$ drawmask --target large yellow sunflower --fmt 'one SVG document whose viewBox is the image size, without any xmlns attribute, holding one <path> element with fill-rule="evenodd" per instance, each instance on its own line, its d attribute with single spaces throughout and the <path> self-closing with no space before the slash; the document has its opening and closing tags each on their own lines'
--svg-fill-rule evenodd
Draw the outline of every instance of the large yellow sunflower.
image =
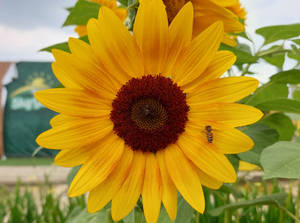
<svg viewBox="0 0 300 223">
<path fill-rule="evenodd" d="M 194 16 L 193 35 L 196 36 L 203 31 L 209 26 L 217 21 L 222 21 L 224 25 L 224 29 L 225 33 L 222 41 L 226 44 L 232 46 L 236 46 L 235 38 L 228 34 L 233 33 L 238 33 L 244 31 L 244 25 L 238 20 L 242 12 L 237 10 L 239 6 L 241 11 L 242 9 L 238 0 L 163 0 L 166 6 L 169 22 L 171 22 L 175 16 L 185 3 L 191 1 L 194 6 Z M 142 1 L 148 1 L 146 0 L 139 0 Z"/>
<path fill-rule="evenodd" d="M 82 165 L 69 188 L 69 196 L 73 197 L 89 192 L 88 209 L 91 213 L 102 209 L 110 200 L 113 219 L 117 221 L 129 214 L 141 195 L 145 217 L 148 223 L 157 222 L 162 202 L 172 220 L 176 218 L 177 206 L 177 190 L 196 211 L 203 213 L 206 204 L 201 186 L 217 189 L 224 183 L 236 182 L 236 172 L 224 154 L 234 154 L 250 150 L 254 142 L 247 136 L 235 128 L 258 121 L 263 116 L 260 111 L 250 106 L 234 103 L 255 90 L 258 84 L 258 80 L 248 77 L 220 77 L 235 61 L 235 56 L 230 51 L 217 51 L 223 36 L 223 22 L 216 22 L 192 40 L 193 14 L 193 7 L 190 2 L 184 6 L 169 26 L 164 4 L 161 0 L 148 0 L 141 3 L 137 13 L 133 34 L 129 32 L 118 17 L 109 8 L 101 7 L 98 19 L 91 19 L 87 26 L 90 45 L 73 37 L 69 40 L 70 54 L 59 50 L 52 50 L 56 61 L 52 66 L 55 75 L 65 88 L 45 90 L 35 93 L 36 97 L 41 103 L 60 114 L 51 120 L 51 129 L 41 134 L 37 139 L 37 143 L 45 148 L 61 150 L 54 160 L 56 164 L 68 167 Z"/>
<path fill-rule="evenodd" d="M 94 2 L 99 4 L 102 6 L 108 7 L 108 8 L 112 9 L 117 16 L 123 21 L 125 20 L 127 16 L 127 12 L 125 8 L 122 8 L 118 7 L 116 0 L 91 0 L 89 1 Z M 75 31 L 80 37 L 83 36 L 87 35 L 87 27 L 84 25 L 78 25 L 80 26 L 76 26 Z"/>
</svg>

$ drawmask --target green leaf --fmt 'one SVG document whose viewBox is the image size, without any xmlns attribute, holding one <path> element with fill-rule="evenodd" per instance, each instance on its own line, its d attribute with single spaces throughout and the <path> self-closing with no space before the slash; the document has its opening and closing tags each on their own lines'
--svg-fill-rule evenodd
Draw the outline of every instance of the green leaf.
<svg viewBox="0 0 300 223">
<path fill-rule="evenodd" d="M 286 52 L 283 47 L 278 45 L 275 45 L 266 50 L 262 51 L 259 53 L 264 60 L 273 65 L 281 69 L 282 69 L 285 60 L 285 56 Z"/>
<path fill-rule="evenodd" d="M 166 211 L 165 208 L 163 208 L 161 209 L 161 213 L 157 223 L 190 223 L 193 216 L 194 210 L 181 196 L 178 196 L 178 207 L 177 216 L 174 222 L 170 220 Z"/>
<path fill-rule="evenodd" d="M 300 63 L 300 49 L 295 46 L 297 45 L 291 45 L 292 49 L 290 50 L 289 50 L 288 54 L 287 54 L 289 58 L 296 60 L 298 63 L 299 65 Z"/>
<path fill-rule="evenodd" d="M 279 140 L 279 136 L 276 130 L 273 129 L 265 125 L 261 124 L 256 124 L 250 126 L 243 129 L 243 132 L 252 138 L 255 144 L 253 148 L 250 151 L 238 154 L 239 158 L 244 161 L 252 163 L 258 165 L 260 165 L 260 155 L 264 148 L 265 148 L 273 144 Z"/>
<path fill-rule="evenodd" d="M 275 99 L 277 100 L 272 100 L 261 103 L 255 106 L 258 108 L 264 111 L 273 111 L 285 112 L 296 113 L 300 113 L 300 101 L 298 101 L 290 99 Z"/>
<path fill-rule="evenodd" d="M 292 24 L 288 25 L 283 25 L 269 26 L 257 29 L 256 32 L 258 34 L 264 37 L 265 41 L 264 40 L 264 45 L 274 42 L 278 40 L 284 40 L 299 36 L 300 34 L 300 24 Z"/>
<path fill-rule="evenodd" d="M 56 44 L 55 44 L 45 48 L 44 48 L 39 51 L 43 51 L 50 52 L 51 54 L 52 49 L 57 49 L 62 50 L 68 52 L 70 52 L 69 45 L 68 47 L 68 42 L 64 42 Z M 80 37 L 79 39 L 85 42 L 89 43 L 88 36 L 82 36 L 84 37 Z"/>
<path fill-rule="evenodd" d="M 237 155 L 233 154 L 228 154 L 226 155 L 229 160 L 237 173 L 238 170 L 239 164 L 239 157 Z"/>
<path fill-rule="evenodd" d="M 293 93 L 293 99 L 298 100 L 296 101 L 300 101 L 300 90 L 295 90 Z"/>
<path fill-rule="evenodd" d="M 99 10 L 101 6 L 100 4 L 93 2 L 85 0 L 79 0 L 75 5 L 70 12 L 70 13 L 63 25 L 63 26 L 74 25 L 86 25 L 89 19 L 93 18 L 97 18 Z"/>
<path fill-rule="evenodd" d="M 268 179 L 271 178 L 278 178 L 276 177 L 285 178 L 300 178 L 300 143 L 286 142 L 279 142 L 265 149 L 261 155 L 261 163 L 263 167 L 264 171 L 264 178 Z"/>
<path fill-rule="evenodd" d="M 240 192 L 238 187 L 236 186 L 239 184 L 223 184 L 221 188 L 217 191 L 223 192 L 221 193 L 232 194 L 235 198 L 239 198 L 243 197 L 243 194 Z"/>
<path fill-rule="evenodd" d="M 292 40 L 293 42 L 299 45 L 300 45 L 300 39 L 296 39 Z"/>
<path fill-rule="evenodd" d="M 70 215 L 67 220 L 66 223 L 95 223 L 99 222 L 104 223 L 108 222 L 106 210 L 104 209 L 103 209 L 99 212 L 93 214 L 89 213 L 88 212 L 86 208 L 82 210 L 81 211 L 75 208 Z"/>
<path fill-rule="evenodd" d="M 278 99 L 287 98 L 289 91 L 287 85 L 285 84 L 273 82 L 267 82 L 269 83 L 263 85 L 256 90 L 253 94 L 242 100 L 242 104 L 243 103 L 250 105 L 256 106 L 256 105 L 267 101 L 274 100 Z"/>
<path fill-rule="evenodd" d="M 235 47 L 231 47 L 224 44 L 222 44 L 220 48 L 220 50 L 228 50 L 232 52 L 237 56 L 237 61 L 234 63 L 237 65 L 239 65 L 247 63 L 251 64 L 252 63 L 256 63 L 258 58 L 257 57 L 252 55 L 251 51 L 249 46 L 245 44 L 240 44 Z"/>
<path fill-rule="evenodd" d="M 274 129 L 276 129 L 279 134 L 279 140 L 286 141 L 290 141 L 294 135 L 296 128 L 289 117 L 282 113 L 275 113 L 268 116 L 260 122 Z"/>
<path fill-rule="evenodd" d="M 292 84 L 296 84 L 300 83 L 300 70 L 294 69 L 291 70 L 283 71 L 276 74 L 271 77 L 271 81 L 279 83 Z"/>
<path fill-rule="evenodd" d="M 258 198 L 251 200 L 241 200 L 234 203 L 225 205 L 208 211 L 209 214 L 213 216 L 218 216 L 228 209 L 233 210 L 240 208 L 251 207 L 251 206 L 260 205 L 275 205 L 277 206 L 284 203 L 286 199 L 287 195 L 286 193 L 277 193 L 275 194 L 262 196 Z"/>
</svg>

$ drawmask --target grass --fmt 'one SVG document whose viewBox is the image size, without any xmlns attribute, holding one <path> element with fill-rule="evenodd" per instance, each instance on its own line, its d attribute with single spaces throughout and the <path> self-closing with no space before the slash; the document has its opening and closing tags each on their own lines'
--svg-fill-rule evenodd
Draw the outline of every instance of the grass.
<svg viewBox="0 0 300 223">
<path fill-rule="evenodd" d="M 40 158 L 42 157 L 37 158 L 33 157 L 28 157 L 30 158 L 8 158 L 5 160 L 0 160 L 0 166 L 47 166 L 52 164 L 53 162 L 53 158 Z"/>
</svg>

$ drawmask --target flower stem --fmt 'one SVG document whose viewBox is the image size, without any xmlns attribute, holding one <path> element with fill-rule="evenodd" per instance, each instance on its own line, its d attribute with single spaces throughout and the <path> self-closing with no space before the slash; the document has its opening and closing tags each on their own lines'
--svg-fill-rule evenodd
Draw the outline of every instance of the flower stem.
<svg viewBox="0 0 300 223">
<path fill-rule="evenodd" d="M 230 209 L 225 209 L 224 219 L 224 223 L 230 223 L 231 222 Z M 226 197 L 226 204 L 229 204 L 230 202 L 230 194 L 227 194 Z"/>
</svg>

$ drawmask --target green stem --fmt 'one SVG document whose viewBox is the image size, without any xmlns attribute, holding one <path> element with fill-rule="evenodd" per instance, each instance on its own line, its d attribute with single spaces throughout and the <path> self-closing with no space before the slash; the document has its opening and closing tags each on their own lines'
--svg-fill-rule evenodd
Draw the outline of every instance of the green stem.
<svg viewBox="0 0 300 223">
<path fill-rule="evenodd" d="M 196 217 L 195 215 L 196 219 L 195 223 L 200 223 L 200 214 L 197 210 L 196 213 Z"/>
<path fill-rule="evenodd" d="M 230 209 L 228 208 L 229 209 L 225 209 L 224 219 L 224 223 L 230 223 L 231 222 Z M 227 194 L 226 197 L 226 204 L 229 204 L 230 202 L 230 194 Z"/>
<path fill-rule="evenodd" d="M 236 210 L 235 213 L 235 217 L 236 219 L 235 218 L 235 223 L 240 223 L 240 215 L 239 210 Z"/>
<path fill-rule="evenodd" d="M 251 65 L 252 64 L 247 64 L 247 65 L 243 70 L 241 74 L 241 76 L 245 76 L 248 72 Z"/>
</svg>

